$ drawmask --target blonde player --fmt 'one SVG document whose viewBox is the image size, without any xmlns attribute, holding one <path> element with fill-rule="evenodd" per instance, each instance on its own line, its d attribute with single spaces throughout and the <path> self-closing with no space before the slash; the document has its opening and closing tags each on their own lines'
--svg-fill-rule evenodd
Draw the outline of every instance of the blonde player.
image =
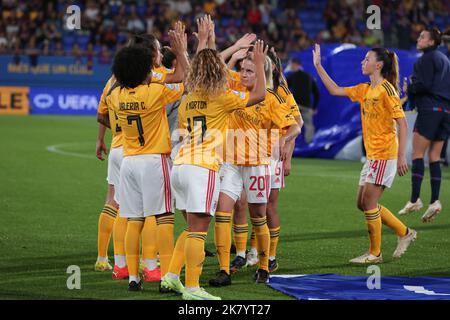
<svg viewBox="0 0 450 320">
<path fill-rule="evenodd" d="M 199 51 L 191 62 L 191 68 L 186 81 L 186 86 L 189 93 L 180 106 L 180 122 L 185 124 L 190 134 L 181 148 L 174 163 L 172 175 L 173 186 L 184 201 L 184 206 L 187 212 L 188 229 L 189 233 L 185 242 L 186 276 L 185 289 L 179 281 L 179 275 L 168 273 L 161 284 L 183 293 L 183 299 L 192 300 L 217 300 L 221 298 L 210 295 L 198 285 L 204 258 L 204 245 L 210 221 L 215 212 L 219 190 L 219 178 L 217 174 L 221 163 L 222 149 L 231 112 L 262 101 L 265 96 L 265 83 L 263 67 L 264 54 L 262 41 L 258 41 L 256 45 L 255 61 L 257 66 L 257 76 L 259 84 L 253 92 L 247 93 L 232 91 L 228 89 L 228 72 L 225 64 L 216 50 L 207 48 Z M 207 39 L 199 32 L 199 46 L 205 47 Z"/>
<path fill-rule="evenodd" d="M 352 87 L 339 87 L 329 76 L 321 64 L 320 46 L 316 44 L 313 54 L 314 65 L 320 77 L 331 94 L 338 96 L 347 96 L 353 101 L 358 101 L 361 105 L 361 114 L 364 144 L 367 151 L 367 161 L 362 168 L 358 192 L 357 207 L 365 213 L 370 242 L 370 248 L 365 254 L 350 260 L 351 263 L 362 264 L 371 264 L 383 262 L 381 251 L 381 227 L 382 223 L 394 230 L 398 236 L 398 245 L 393 254 L 394 259 L 402 256 L 417 235 L 416 231 L 408 228 L 387 209 L 378 202 L 385 188 L 391 187 L 397 171 L 400 176 L 405 175 L 408 169 L 405 156 L 405 150 L 407 138 L 407 124 L 400 102 L 398 86 L 398 63 L 396 54 L 383 48 L 374 48 L 369 51 L 361 63 L 362 67 L 362 73 L 370 78 L 370 83 L 362 83 Z M 399 126 L 398 140 L 396 124 Z"/>
<path fill-rule="evenodd" d="M 124 159 L 121 167 L 119 197 L 121 204 L 121 214 L 129 219 L 125 242 L 127 263 L 129 270 L 129 291 L 137 291 L 142 289 L 141 282 L 138 274 L 139 254 L 139 239 L 144 225 L 151 216 L 156 216 L 157 226 L 157 244 L 161 262 L 161 275 L 166 273 L 173 249 L 173 207 L 170 182 L 170 169 L 168 163 L 168 158 L 171 150 L 169 129 L 165 106 L 181 97 L 182 93 L 179 85 L 165 85 L 158 83 L 149 83 L 153 58 L 151 51 L 141 46 L 133 46 L 122 49 L 115 57 L 113 67 L 114 75 L 121 86 L 113 91 L 109 97 L 118 99 L 118 105 L 116 111 L 124 136 Z M 186 37 L 172 31 L 168 33 L 173 42 L 172 48 L 177 56 L 177 60 L 183 59 Z"/>
</svg>

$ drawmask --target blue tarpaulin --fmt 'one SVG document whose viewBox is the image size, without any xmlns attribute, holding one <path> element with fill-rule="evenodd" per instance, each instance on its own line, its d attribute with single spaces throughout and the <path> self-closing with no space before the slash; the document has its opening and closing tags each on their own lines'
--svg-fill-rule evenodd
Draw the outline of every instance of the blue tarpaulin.
<svg viewBox="0 0 450 320">
<path fill-rule="evenodd" d="M 270 281 L 268 285 L 274 289 L 300 300 L 319 300 L 323 299 L 328 300 L 450 300 L 450 277 L 399 277 L 381 276 L 379 289 L 369 289 L 368 282 L 368 276 L 351 276 L 331 274 L 317 274 L 315 275 L 301 275 L 271 276 Z"/>
</svg>

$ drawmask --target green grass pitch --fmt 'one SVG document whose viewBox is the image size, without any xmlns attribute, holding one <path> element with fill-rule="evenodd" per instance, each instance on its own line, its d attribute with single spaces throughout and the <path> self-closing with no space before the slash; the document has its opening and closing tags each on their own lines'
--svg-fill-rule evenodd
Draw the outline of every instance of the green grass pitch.
<svg viewBox="0 0 450 320">
<path fill-rule="evenodd" d="M 111 281 L 111 274 L 93 272 L 96 258 L 97 228 L 98 217 L 105 200 L 107 163 L 99 161 L 94 156 L 97 125 L 94 117 L 78 117 L 38 116 L 22 117 L 0 116 L 0 218 L 0 299 L 181 299 L 177 296 L 159 294 L 155 283 L 145 285 L 145 291 L 140 293 L 127 293 L 127 281 Z M 367 275 L 365 267 L 351 266 L 346 261 L 367 250 L 368 242 L 364 216 L 355 208 L 355 199 L 361 163 L 357 162 L 308 159 L 294 159 L 291 176 L 286 179 L 287 188 L 282 191 L 280 198 L 281 234 L 278 255 L 280 267 L 277 274 L 305 274 L 332 273 L 350 275 Z M 383 276 L 450 276 L 450 170 L 444 168 L 441 198 L 444 209 L 432 224 L 423 224 L 418 213 L 402 218 L 406 224 L 418 230 L 418 238 L 402 259 L 395 261 L 391 258 L 397 240 L 395 235 L 383 226 L 382 246 L 385 262 L 380 268 Z M 253 269 L 248 269 L 233 276 L 233 285 L 225 288 L 207 288 L 211 293 L 226 299 L 292 299 L 265 286 L 252 283 Z M 397 177 L 392 188 L 385 193 L 381 202 L 396 213 L 408 199 L 410 190 L 410 175 L 402 178 Z M 68 290 L 65 284 L 69 275 L 66 271 L 69 265 L 78 265 L 81 269 L 81 290 Z M 217 257 L 206 258 L 201 281 L 204 287 L 217 270 Z M 427 203 L 430 196 L 428 170 L 423 185 L 422 200 Z M 185 225 L 181 216 L 177 213 L 175 229 L 177 236 Z M 211 226 L 206 247 L 213 250 L 213 229 Z M 109 253 L 113 258 L 112 240 Z"/>
</svg>

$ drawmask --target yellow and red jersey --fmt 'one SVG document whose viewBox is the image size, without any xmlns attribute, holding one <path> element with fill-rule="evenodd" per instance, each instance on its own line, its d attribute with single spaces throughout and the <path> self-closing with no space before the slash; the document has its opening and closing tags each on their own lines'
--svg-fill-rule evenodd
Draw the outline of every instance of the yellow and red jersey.
<svg viewBox="0 0 450 320">
<path fill-rule="evenodd" d="M 123 150 L 124 156 L 128 156 L 146 154 L 170 154 L 171 150 L 170 134 L 168 121 L 166 111 L 166 105 L 180 99 L 183 93 L 182 85 L 178 84 L 171 84 L 152 83 L 148 84 L 144 84 L 132 89 L 119 87 L 113 90 L 107 99 L 113 101 L 118 101 L 114 106 L 114 110 L 118 117 L 118 121 L 123 133 Z"/>
<path fill-rule="evenodd" d="M 291 109 L 281 97 L 271 89 L 267 89 L 265 100 L 255 105 L 242 109 L 234 111 L 231 116 L 230 121 L 228 137 L 228 147 L 226 155 L 226 162 L 238 165 L 251 166 L 269 164 L 270 160 L 272 144 L 272 140 L 282 135 L 284 129 L 292 125 L 297 124 L 291 113 Z M 278 130 L 276 136 L 274 130 Z"/>
<path fill-rule="evenodd" d="M 400 101 L 399 95 L 393 86 L 389 81 L 385 80 L 382 83 L 372 88 L 370 83 L 364 83 L 351 87 L 344 88 L 347 95 L 352 101 L 358 101 L 361 106 L 361 117 L 364 143 L 368 160 L 387 160 L 396 159 L 398 155 L 398 144 L 396 124 L 395 119 L 405 117 Z"/>
<path fill-rule="evenodd" d="M 167 74 L 173 73 L 173 70 L 165 68 L 166 67 L 161 66 L 160 67 L 156 67 L 152 69 L 152 75 L 151 82 L 154 83 L 165 83 Z"/>
<path fill-rule="evenodd" d="M 212 98 L 207 98 L 194 93 L 188 94 L 182 101 L 178 109 L 179 115 L 180 128 L 186 128 L 189 134 L 185 139 L 174 162 L 175 165 L 188 164 L 198 166 L 215 171 L 219 171 L 219 167 L 222 162 L 222 153 L 226 140 L 226 131 L 229 125 L 230 114 L 235 110 L 245 108 L 248 102 L 249 97 L 249 93 L 236 91 L 230 89 L 220 95 Z"/>
<path fill-rule="evenodd" d="M 108 114 L 111 128 L 112 136 L 111 148 L 117 148 L 121 146 L 123 142 L 122 141 L 122 132 L 121 128 L 118 123 L 118 119 L 116 114 L 114 110 L 114 104 L 117 104 L 117 100 L 111 99 L 107 102 L 107 97 L 110 92 L 115 81 L 113 77 L 111 77 L 106 84 L 103 90 L 100 100 L 98 108 L 98 113 L 103 114 L 103 115 Z"/>
<path fill-rule="evenodd" d="M 301 114 L 299 108 L 292 93 L 291 93 L 289 89 L 285 84 L 281 83 L 278 87 L 277 90 L 277 94 L 283 98 L 284 99 L 291 110 L 293 118 L 297 118 L 301 116 Z"/>
<path fill-rule="evenodd" d="M 228 82 L 230 89 L 238 91 L 247 91 L 247 88 L 241 84 L 241 80 L 240 73 L 233 70 L 229 69 L 229 77 Z"/>
</svg>

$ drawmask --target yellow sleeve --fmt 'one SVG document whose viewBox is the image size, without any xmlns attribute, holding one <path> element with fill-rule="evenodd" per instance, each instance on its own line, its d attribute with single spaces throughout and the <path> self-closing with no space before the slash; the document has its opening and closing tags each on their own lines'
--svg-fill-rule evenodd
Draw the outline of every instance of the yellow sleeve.
<svg viewBox="0 0 450 320">
<path fill-rule="evenodd" d="M 240 73 L 229 69 L 229 77 L 228 82 L 230 89 L 238 91 L 244 91 L 245 89 L 245 87 L 241 84 Z"/>
<path fill-rule="evenodd" d="M 111 83 L 111 79 L 109 79 L 104 88 L 100 99 L 97 112 L 101 114 L 108 114 L 108 107 L 106 101 L 106 96 L 109 90 Z"/>
<path fill-rule="evenodd" d="M 184 87 L 183 84 L 177 83 L 173 83 L 175 84 L 164 84 L 164 88 L 162 92 L 162 98 L 164 101 L 164 105 L 166 105 L 181 99 L 182 96 L 184 91 Z"/>
<path fill-rule="evenodd" d="M 274 123 L 277 128 L 281 129 L 297 124 L 293 115 L 292 114 L 291 109 L 285 102 L 281 102 L 276 99 L 271 97 L 270 100 L 270 112 L 272 123 Z"/>
<path fill-rule="evenodd" d="M 225 102 L 223 105 L 224 109 L 228 112 L 231 112 L 237 109 L 244 108 L 246 107 L 249 99 L 249 92 L 245 92 L 232 90 L 229 90 L 225 95 Z"/>
<path fill-rule="evenodd" d="M 301 113 L 298 106 L 292 93 L 291 93 L 287 95 L 285 99 L 287 105 L 290 109 L 293 117 L 300 117 L 301 115 Z"/>
<path fill-rule="evenodd" d="M 362 83 L 355 86 L 349 87 L 345 87 L 344 90 L 347 96 L 353 101 L 355 101 L 362 102 L 369 86 L 371 85 L 367 83 Z"/>
<path fill-rule="evenodd" d="M 159 67 L 152 70 L 152 75 L 151 82 L 156 83 L 163 83 L 165 82 L 167 73 L 165 68 Z"/>
<path fill-rule="evenodd" d="M 179 128 L 182 129 L 186 129 L 187 127 L 187 123 L 185 115 L 185 105 L 181 104 L 180 105 L 178 108 L 178 114 Z"/>
<path fill-rule="evenodd" d="M 386 93 L 383 96 L 383 102 L 392 115 L 392 119 L 396 119 L 405 117 L 405 115 L 401 105 L 400 99 L 398 95 L 397 94 L 393 95 L 390 95 Z"/>
</svg>

